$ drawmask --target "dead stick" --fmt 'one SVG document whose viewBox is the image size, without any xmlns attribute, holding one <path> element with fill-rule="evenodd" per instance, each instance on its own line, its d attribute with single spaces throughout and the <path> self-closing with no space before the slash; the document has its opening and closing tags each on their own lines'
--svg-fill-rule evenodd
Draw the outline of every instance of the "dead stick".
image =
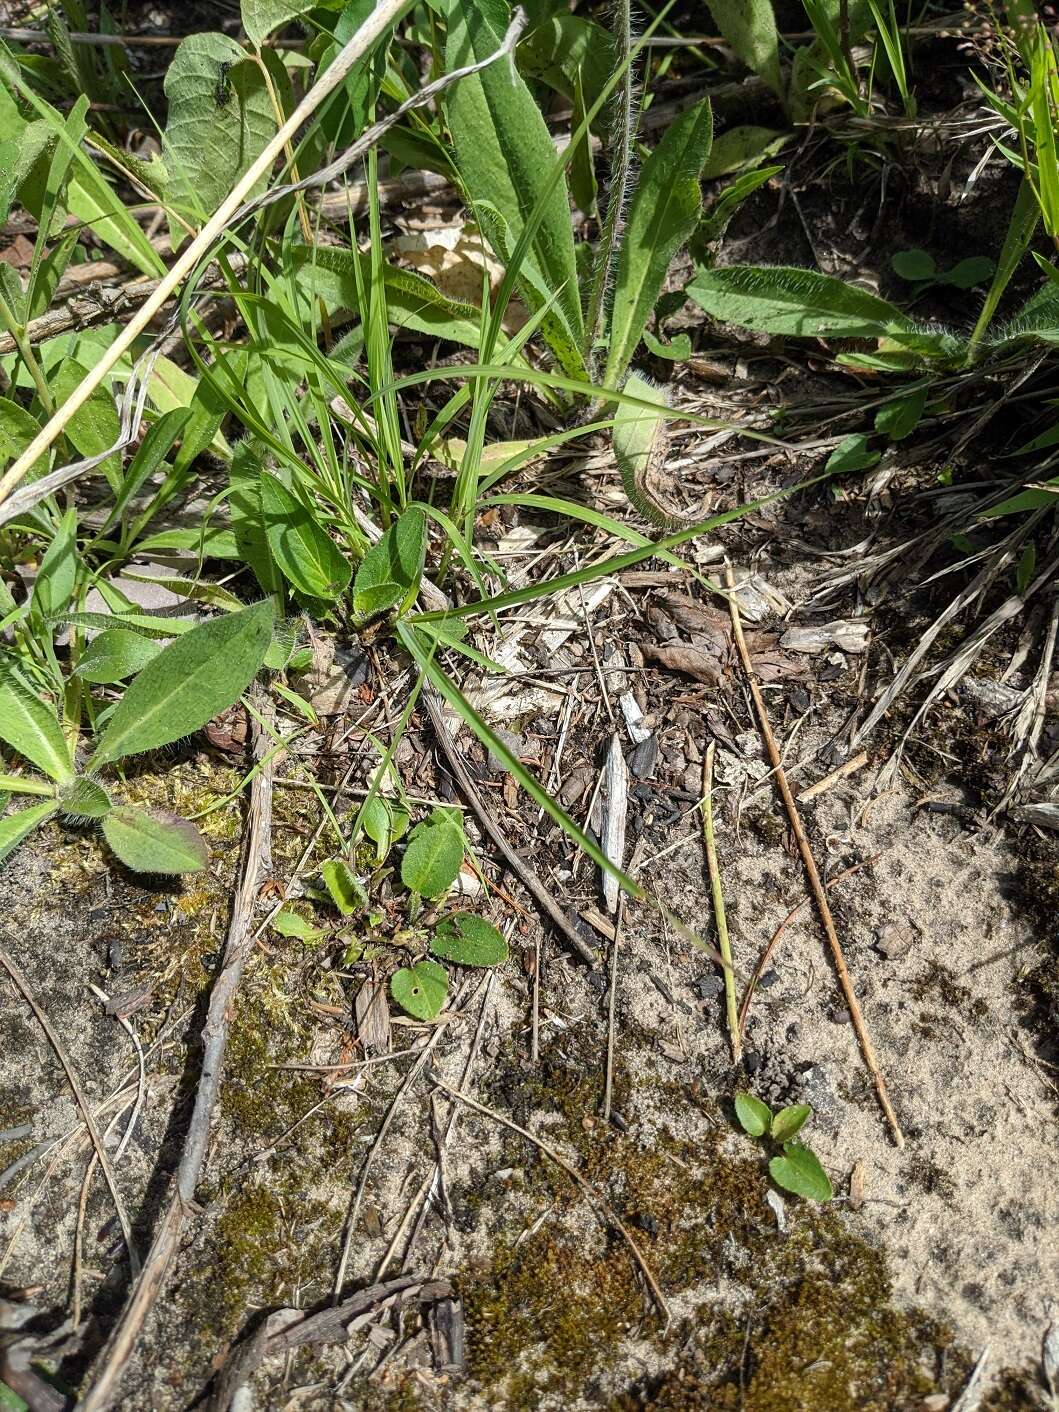
<svg viewBox="0 0 1059 1412">
<path fill-rule="evenodd" d="M 36 1001 L 25 977 L 18 966 L 5 951 L 0 950 L 0 961 L 23 996 L 43 1030 L 65 1073 L 87 1129 L 111 1194 L 129 1256 L 130 1266 L 134 1278 L 140 1271 L 140 1263 L 133 1239 L 131 1225 L 117 1185 L 112 1165 L 87 1099 L 67 1053 L 46 1015 Z"/>
<path fill-rule="evenodd" d="M 252 713 L 251 718 L 255 757 L 261 764 L 252 782 L 240 885 L 233 906 L 221 971 L 211 992 L 203 1036 L 203 1059 L 198 1088 L 172 1196 L 156 1231 L 145 1262 L 128 1301 L 97 1362 L 98 1375 L 78 1403 L 75 1412 L 103 1412 L 118 1394 L 118 1385 L 149 1312 L 162 1287 L 178 1242 L 185 1215 L 192 1203 L 205 1160 L 213 1113 L 220 1091 L 230 1012 L 253 943 L 252 920 L 262 874 L 270 865 L 272 771 L 267 734 Z M 258 712 L 264 715 L 268 705 L 259 699 Z"/>
<path fill-rule="evenodd" d="M 446 1083 L 435 1071 L 427 1076 L 440 1088 L 472 1109 L 515 1132 L 535 1146 L 561 1168 L 585 1194 L 597 1215 L 616 1230 L 624 1239 L 637 1266 L 644 1277 L 653 1298 L 668 1327 L 671 1320 L 671 1313 L 665 1298 L 641 1251 L 632 1236 L 608 1203 L 578 1171 L 547 1143 L 503 1114 L 482 1104 L 475 1099 Z"/>
<path fill-rule="evenodd" d="M 787 915 L 776 929 L 760 956 L 748 983 L 740 1006 L 738 1020 L 740 1037 L 744 1037 L 747 1017 L 757 985 L 779 942 L 787 928 L 794 920 L 810 903 L 811 899 L 807 897 L 801 900 Z M 881 854 L 877 853 L 869 858 L 847 868 L 828 881 L 825 886 L 828 891 L 846 878 L 877 861 Z"/>
<path fill-rule="evenodd" d="M 718 943 L 723 961 L 723 976 L 725 989 L 727 1022 L 734 1064 L 738 1064 L 741 1056 L 741 1029 L 738 1021 L 734 974 L 720 871 L 717 857 L 713 818 L 712 791 L 716 743 L 712 740 L 707 748 L 703 769 L 703 788 L 702 813 L 705 851 L 718 936 Z"/>
<path fill-rule="evenodd" d="M 596 956 L 569 922 L 561 908 L 536 875 L 510 845 L 479 794 L 469 773 L 455 746 L 432 688 L 427 684 L 424 688 L 424 699 L 439 742 L 464 795 L 488 835 L 501 853 L 510 869 L 550 919 L 578 957 L 591 965 L 595 964 Z"/>
<path fill-rule="evenodd" d="M 788 783 L 762 694 L 758 684 L 742 628 L 731 564 L 727 562 L 725 577 L 734 636 L 758 717 L 761 731 L 775 776 L 777 787 L 783 800 L 830 947 L 840 986 L 868 1069 L 872 1077 L 879 1101 L 899 1148 L 905 1146 L 905 1139 L 890 1101 L 885 1081 L 850 978 L 827 898 L 796 803 Z"/>
</svg>

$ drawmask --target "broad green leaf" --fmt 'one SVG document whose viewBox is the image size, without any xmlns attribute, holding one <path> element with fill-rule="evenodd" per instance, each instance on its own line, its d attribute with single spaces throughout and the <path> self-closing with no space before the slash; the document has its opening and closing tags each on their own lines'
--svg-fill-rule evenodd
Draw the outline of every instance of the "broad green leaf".
<svg viewBox="0 0 1059 1412">
<path fill-rule="evenodd" d="M 471 913 L 457 913 L 443 919 L 436 929 L 429 948 L 432 954 L 461 965 L 489 967 L 501 964 L 508 957 L 508 946 L 500 932 L 487 921 Z"/>
<path fill-rule="evenodd" d="M 40 423 L 21 405 L 4 397 L 0 397 L 0 463 L 5 465 L 15 460 L 40 432 Z M 48 458 L 45 452 L 31 467 L 27 479 L 35 479 L 47 470 Z"/>
<path fill-rule="evenodd" d="M 776 1142 L 785 1143 L 795 1137 L 812 1113 L 812 1106 L 805 1104 L 787 1106 L 774 1115 L 771 1121 L 770 1135 Z"/>
<path fill-rule="evenodd" d="M 572 102 L 576 99 L 579 83 L 586 111 L 594 105 L 610 78 L 615 65 L 614 43 L 608 30 L 596 22 L 583 16 L 561 11 L 541 19 L 520 42 L 518 50 L 519 67 L 522 72 L 540 80 Z"/>
<path fill-rule="evenodd" d="M 838 474 L 868 469 L 880 461 L 881 453 L 870 448 L 868 437 L 862 434 L 853 434 L 843 439 L 828 458 L 825 468 L 829 473 Z"/>
<path fill-rule="evenodd" d="M 712 111 L 707 98 L 674 121 L 644 165 L 630 209 L 621 244 L 611 310 L 609 344 L 605 380 L 607 386 L 616 387 L 634 355 L 642 333 L 662 289 L 672 258 L 694 233 L 701 214 L 700 176 L 712 144 Z"/>
<path fill-rule="evenodd" d="M 150 814 L 134 806 L 124 805 L 113 808 L 103 820 L 102 830 L 109 846 L 122 863 L 139 873 L 178 874 L 203 870 L 208 863 L 208 851 L 204 840 L 191 823 L 172 814 L 160 812 Z"/>
<path fill-rule="evenodd" d="M 56 717 L 14 668 L 0 670 L 0 738 L 52 779 L 61 785 L 70 783 L 75 776 L 72 754 Z"/>
<path fill-rule="evenodd" d="M 875 430 L 888 436 L 892 443 L 905 438 L 915 429 L 922 417 L 926 404 L 929 389 L 925 386 L 881 406 L 875 417 Z"/>
<path fill-rule="evenodd" d="M 340 859 L 332 859 L 321 866 L 321 875 L 330 896 L 337 910 L 344 916 L 348 916 L 359 908 L 367 905 L 368 897 L 363 884 L 354 875 L 346 862 Z"/>
<path fill-rule="evenodd" d="M 351 568 L 331 538 L 306 507 L 271 473 L 263 470 L 260 474 L 260 497 L 267 541 L 272 558 L 295 589 L 306 595 L 331 601 L 337 598 L 350 582 Z"/>
<path fill-rule="evenodd" d="M 283 579 L 270 550 L 262 506 L 261 479 L 263 467 L 250 442 L 244 441 L 236 444 L 229 471 L 230 492 L 228 501 L 231 526 L 241 557 L 250 566 L 264 593 L 277 593 L 282 588 Z"/>
<path fill-rule="evenodd" d="M 935 259 L 929 252 L 919 249 L 910 249 L 897 252 L 891 257 L 891 267 L 899 277 L 910 282 L 921 282 L 934 279 L 938 273 Z"/>
<path fill-rule="evenodd" d="M 78 563 L 77 544 L 77 511 L 71 507 L 64 515 L 58 526 L 43 558 L 33 587 L 32 602 L 33 612 L 45 618 L 62 611 L 69 602 L 75 589 Z"/>
<path fill-rule="evenodd" d="M 989 257 L 981 256 L 970 256 L 960 261 L 941 276 L 942 282 L 958 289 L 967 291 L 985 283 L 995 272 L 996 262 Z"/>
<path fill-rule="evenodd" d="M 81 776 L 67 789 L 63 791 L 61 798 L 63 813 L 74 818 L 102 818 L 111 810 L 112 806 L 110 798 L 105 789 L 94 780 Z"/>
<path fill-rule="evenodd" d="M 797 268 L 735 266 L 713 270 L 700 270 L 689 284 L 685 293 L 715 319 L 776 335 L 855 338 L 895 336 L 916 333 L 915 326 L 894 305 L 866 291 L 811 270 Z"/>
<path fill-rule="evenodd" d="M 420 826 L 408 843 L 402 860 L 401 877 L 403 883 L 409 890 L 427 898 L 436 898 L 448 890 L 456 880 L 465 851 L 465 843 L 460 824 L 443 819 Z"/>
<path fill-rule="evenodd" d="M 113 684 L 134 675 L 145 667 L 163 650 L 161 643 L 127 628 L 110 628 L 98 634 L 86 647 L 77 665 L 76 672 L 83 680 L 96 684 Z"/>
<path fill-rule="evenodd" d="M 772 1121 L 772 1113 L 768 1106 L 759 1099 L 750 1094 L 741 1092 L 736 1094 L 734 1102 L 736 1115 L 745 1132 L 754 1137 L 760 1137 L 768 1132 Z"/>
<path fill-rule="evenodd" d="M 97 631 L 107 631 L 117 628 L 151 639 L 164 639 L 183 635 L 193 630 L 195 624 L 192 618 L 173 618 L 156 616 L 148 613 L 126 612 L 66 612 L 58 615 L 57 621 Z"/>
<path fill-rule="evenodd" d="M 146 554 L 172 550 L 190 551 L 197 554 L 201 553 L 203 557 L 233 560 L 241 557 L 233 532 L 217 526 L 202 528 L 182 528 L 164 531 L 139 541 L 137 545 L 138 551 Z"/>
<path fill-rule="evenodd" d="M 200 32 L 183 39 L 165 75 L 164 88 L 168 104 L 168 117 L 163 140 L 163 155 L 170 175 L 169 200 L 195 223 L 210 215 L 275 134 L 276 123 L 265 80 L 260 68 L 234 40 L 220 33 Z M 267 177 L 263 177 L 252 194 L 263 188 Z"/>
<path fill-rule="evenodd" d="M 83 458 L 96 456 L 116 444 L 120 436 L 120 421 L 113 399 L 104 386 L 99 386 L 66 424 L 65 433 Z M 74 358 L 65 358 L 52 378 L 52 390 L 56 405 L 62 405 L 88 374 L 88 370 Z M 121 452 L 116 452 L 104 460 L 97 469 L 103 472 L 114 493 L 120 493 L 121 477 Z"/>
<path fill-rule="evenodd" d="M 236 701 L 260 667 L 272 636 L 273 606 L 269 599 L 236 613 L 228 614 L 199 625 L 171 643 L 134 678 L 109 720 L 90 763 L 93 767 L 162 746 L 193 732 Z"/>
<path fill-rule="evenodd" d="M 445 111 L 455 147 L 457 167 L 472 203 L 488 201 L 500 211 L 516 242 L 539 198 L 543 197 L 556 160 L 555 148 L 542 116 L 525 83 L 510 61 L 500 61 L 452 86 L 445 94 Z M 526 259 L 537 283 L 556 296 L 568 346 L 580 348 L 583 341 L 583 323 L 571 220 L 565 181 L 558 181 L 546 195 L 543 218 L 532 239 Z M 488 57 L 500 47 L 508 22 L 507 6 L 500 0 L 478 0 L 450 6 L 445 65 L 450 70 Z"/>
<path fill-rule="evenodd" d="M 666 344 L 652 334 L 650 330 L 645 328 L 642 334 L 642 338 L 645 345 L 652 354 L 667 361 L 678 362 L 684 361 L 692 355 L 692 344 L 690 336 L 684 333 L 678 334 L 673 337 L 670 343 Z"/>
<path fill-rule="evenodd" d="M 831 1183 L 815 1154 L 801 1143 L 791 1141 L 784 1144 L 784 1155 L 773 1157 L 769 1163 L 769 1170 L 773 1180 L 784 1189 L 802 1197 L 819 1202 L 824 1202 L 832 1199 L 833 1191 Z"/>
<path fill-rule="evenodd" d="M 32 805 L 0 819 L 0 862 L 7 858 L 32 830 L 49 819 L 57 810 L 57 805 L 52 802 L 39 805 Z"/>
<path fill-rule="evenodd" d="M 426 520 L 419 507 L 411 506 L 365 555 L 358 569 L 354 583 L 354 612 L 360 617 L 370 617 L 385 611 L 410 594 L 418 583 L 423 567 L 426 544 Z"/>
<path fill-rule="evenodd" d="M 999 332 L 998 339 L 1000 346 L 1020 340 L 1038 341 L 1050 344 L 1059 344 L 1059 285 L 1050 282 L 1039 290 Z"/>
<path fill-rule="evenodd" d="M 196 456 L 202 448 L 203 437 L 210 426 L 218 425 L 223 411 L 218 411 L 216 392 L 206 379 L 194 376 L 163 356 L 159 356 L 154 363 L 149 381 L 150 399 L 161 414 L 181 408 L 189 409 L 192 417 L 186 427 L 178 457 L 183 457 L 185 446 L 194 445 Z M 219 459 L 226 461 L 231 458 L 232 450 L 222 433 L 215 429 L 211 440 L 206 443 Z M 239 366 L 235 352 L 227 355 L 227 364 Z"/>
<path fill-rule="evenodd" d="M 291 907 L 285 905 L 271 920 L 270 925 L 276 932 L 285 937 L 298 939 L 307 943 L 313 943 L 325 934 L 325 930 L 314 926 Z"/>
<path fill-rule="evenodd" d="M 721 33 L 742 63 L 761 78 L 778 94 L 782 94 L 777 30 L 771 0 L 707 0 L 707 4 Z"/>
<path fill-rule="evenodd" d="M 434 1018 L 443 1007 L 448 991 L 448 976 L 445 968 L 435 962 L 424 960 L 411 967 L 398 969 L 391 978 L 390 988 L 393 998 L 404 1010 L 415 1018 L 426 1021 Z"/>
<path fill-rule="evenodd" d="M 241 0 L 241 14 L 244 28 L 251 43 L 257 48 L 275 30 L 318 6 L 318 0 Z"/>
<path fill-rule="evenodd" d="M 781 149 L 791 139 L 791 134 L 778 130 L 752 125 L 733 127 L 714 138 L 712 147 L 702 172 L 703 180 L 713 179 L 739 171 L 749 166 L 754 166 Z"/>
</svg>

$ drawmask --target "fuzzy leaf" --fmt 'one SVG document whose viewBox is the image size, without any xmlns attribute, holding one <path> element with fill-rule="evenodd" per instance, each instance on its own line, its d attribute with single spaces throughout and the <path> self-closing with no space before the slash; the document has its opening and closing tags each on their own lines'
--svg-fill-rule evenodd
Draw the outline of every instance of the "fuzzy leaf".
<svg viewBox="0 0 1059 1412">
<path fill-rule="evenodd" d="M 715 319 L 776 335 L 855 338 L 897 336 L 916 333 L 913 325 L 894 305 L 866 291 L 811 270 L 788 267 L 760 267 L 734 266 L 716 270 L 701 270 L 689 284 L 685 293 Z"/>
<path fill-rule="evenodd" d="M 771 1158 L 768 1168 L 773 1180 L 784 1189 L 802 1197 L 819 1202 L 829 1201 L 833 1195 L 831 1182 L 814 1153 L 802 1144 L 794 1141 L 784 1143 L 784 1155 Z"/>
<path fill-rule="evenodd" d="M 666 509 L 656 498 L 654 482 L 665 457 L 668 446 L 667 419 L 645 407 L 623 402 L 615 410 L 612 436 L 615 455 L 626 494 L 630 501 L 645 518 L 662 527 L 669 522 Z M 667 392 L 634 372 L 627 380 L 623 391 L 629 396 L 663 407 L 667 405 Z"/>
<path fill-rule="evenodd" d="M 87 646 L 78 663 L 76 675 L 93 684 L 112 684 L 134 675 L 141 670 L 163 650 L 160 642 L 125 628 L 110 628 L 98 634 Z"/>
<path fill-rule="evenodd" d="M 556 310 L 564 325 L 563 353 L 582 347 L 583 323 L 571 220 L 565 180 L 556 181 L 543 197 L 556 162 L 555 147 L 536 102 L 510 60 L 495 62 L 482 72 L 462 80 L 446 92 L 445 110 L 455 147 L 456 163 L 472 202 L 489 201 L 499 210 L 516 242 L 539 198 L 545 201 L 543 217 L 532 238 L 525 260 L 534 282 L 557 296 Z M 487 57 L 500 47 L 508 21 L 508 6 L 501 0 L 472 0 L 449 7 L 446 66 L 449 70 Z M 577 367 L 566 367 L 568 372 L 577 376 Z"/>
<path fill-rule="evenodd" d="M 351 568 L 325 530 L 306 507 L 274 475 L 262 470 L 260 478 L 260 495 L 268 546 L 273 559 L 296 590 L 309 596 L 334 601 L 350 582 Z"/>
<path fill-rule="evenodd" d="M 112 805 L 110 798 L 105 789 L 94 780 L 83 777 L 76 780 L 61 796 L 63 814 L 76 818 L 103 818 L 110 812 Z"/>
<path fill-rule="evenodd" d="M 771 1121 L 770 1135 L 776 1142 L 785 1143 L 794 1137 L 811 1115 L 812 1109 L 809 1104 L 787 1106 L 774 1115 Z"/>
<path fill-rule="evenodd" d="M 200 32 L 183 39 L 165 75 L 164 88 L 169 107 L 162 148 L 170 178 L 168 199 L 192 220 L 198 221 L 211 214 L 276 133 L 276 123 L 265 80 L 260 68 L 235 41 L 220 33 Z M 264 177 L 251 194 L 263 188 Z"/>
<path fill-rule="evenodd" d="M 432 954 L 461 965 L 489 967 L 501 964 L 508 957 L 508 945 L 498 930 L 485 920 L 471 913 L 457 913 L 445 918 L 438 926 L 430 945 Z"/>
<path fill-rule="evenodd" d="M 262 465 L 250 442 L 244 440 L 235 446 L 229 471 L 229 511 L 232 530 L 241 557 L 250 566 L 264 593 L 278 593 L 283 585 L 282 575 L 271 553 L 262 505 Z"/>
<path fill-rule="evenodd" d="M 352 872 L 347 863 L 340 859 L 332 859 L 322 865 L 321 875 L 336 909 L 344 916 L 350 915 L 361 907 L 367 905 L 368 897 L 362 884 Z"/>
<path fill-rule="evenodd" d="M 431 821 L 418 827 L 407 846 L 402 861 L 401 878 L 406 887 L 426 898 L 437 898 L 455 883 L 464 854 L 465 842 L 460 824 L 440 811 L 435 811 L 436 822 Z"/>
<path fill-rule="evenodd" d="M 193 732 L 236 701 L 260 667 L 272 636 L 273 606 L 269 599 L 245 609 L 201 624 L 171 643 L 134 678 L 109 720 L 90 763 L 95 766 L 162 746 Z"/>
<path fill-rule="evenodd" d="M 241 14 L 244 28 L 251 43 L 257 48 L 275 30 L 317 6 L 318 0 L 241 0 Z"/>
<path fill-rule="evenodd" d="M 208 862 L 208 853 L 205 842 L 192 824 L 172 814 L 160 812 L 150 814 L 134 806 L 124 805 L 112 809 L 103 820 L 102 830 L 108 844 L 119 860 L 134 871 L 161 874 L 178 874 L 203 870 Z"/>
<path fill-rule="evenodd" d="M 74 779 L 73 756 L 55 714 L 43 702 L 15 669 L 11 668 L 0 673 L 0 738 L 52 779 L 61 784 L 68 784 Z"/>
<path fill-rule="evenodd" d="M 772 1121 L 771 1109 L 759 1099 L 747 1093 L 738 1093 L 735 1098 L 735 1107 L 736 1115 L 745 1132 L 754 1137 L 759 1137 L 768 1132 Z"/>
<path fill-rule="evenodd" d="M 88 458 L 100 454 L 116 444 L 120 436 L 120 423 L 115 403 L 104 385 L 96 388 L 73 416 L 65 429 L 65 433 L 82 457 Z M 74 358 L 64 358 L 53 375 L 52 392 L 56 405 L 62 405 L 88 375 L 88 370 Z M 98 469 L 104 473 L 114 493 L 119 493 L 121 481 L 121 453 L 115 452 L 100 463 Z"/>
<path fill-rule="evenodd" d="M 50 818 L 56 812 L 57 806 L 51 802 L 24 808 L 0 819 L 0 862 L 7 858 L 18 846 L 32 830 Z"/>
<path fill-rule="evenodd" d="M 390 987 L 393 998 L 404 1010 L 415 1018 L 426 1021 L 434 1018 L 443 1007 L 448 991 L 448 975 L 444 968 L 435 962 L 424 960 L 411 967 L 399 969 L 391 978 Z"/>
<path fill-rule="evenodd" d="M 426 546 L 426 521 L 421 510 L 412 505 L 365 555 L 358 569 L 354 585 L 354 612 L 360 617 L 371 617 L 387 610 L 406 596 L 418 582 L 422 570 Z"/>
<path fill-rule="evenodd" d="M 67 606 L 74 592 L 78 562 L 76 536 L 77 526 L 77 512 L 72 508 L 65 513 L 43 558 L 33 588 L 32 602 L 34 612 L 46 617 L 59 612 Z"/>
<path fill-rule="evenodd" d="M 710 101 L 704 100 L 674 121 L 645 163 L 632 202 L 620 249 L 610 320 L 610 339 L 605 378 L 607 386 L 615 387 L 633 357 L 644 328 L 661 291 L 673 257 L 694 233 L 702 211 L 700 176 L 711 149 L 713 131 Z"/>
</svg>

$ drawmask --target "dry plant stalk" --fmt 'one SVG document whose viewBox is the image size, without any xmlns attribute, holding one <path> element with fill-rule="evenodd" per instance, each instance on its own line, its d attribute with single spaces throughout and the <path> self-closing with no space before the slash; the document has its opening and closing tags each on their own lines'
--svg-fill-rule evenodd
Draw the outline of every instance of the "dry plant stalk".
<svg viewBox="0 0 1059 1412">
<path fill-rule="evenodd" d="M 743 633 L 731 563 L 726 563 L 725 577 L 734 638 L 754 703 L 761 732 L 776 780 L 830 947 L 840 986 L 868 1069 L 873 1081 L 880 1105 L 890 1126 L 896 1145 L 902 1149 L 905 1139 L 889 1097 L 887 1087 L 853 987 L 827 898 L 795 800 L 790 788 Z"/>
<path fill-rule="evenodd" d="M 705 851 L 718 936 L 718 943 L 723 965 L 727 1023 L 734 1064 L 738 1064 L 741 1056 L 741 1031 L 738 1017 L 734 975 L 721 878 L 715 842 L 712 800 L 713 779 L 716 743 L 712 740 L 707 749 L 703 769 L 703 786 L 702 815 Z"/>
</svg>

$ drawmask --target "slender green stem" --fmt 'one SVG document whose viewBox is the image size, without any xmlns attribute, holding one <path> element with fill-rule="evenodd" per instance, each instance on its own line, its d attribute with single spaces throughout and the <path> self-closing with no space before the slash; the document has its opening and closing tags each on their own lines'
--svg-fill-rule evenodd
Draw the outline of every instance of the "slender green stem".
<svg viewBox="0 0 1059 1412">
<path fill-rule="evenodd" d="M 711 742 L 707 749 L 703 772 L 703 789 L 702 812 L 705 850 L 718 936 L 718 945 L 723 964 L 727 1023 L 734 1063 L 738 1063 L 741 1055 L 741 1044 L 733 965 L 714 832 L 712 795 L 715 742 Z"/>
<path fill-rule="evenodd" d="M 46 380 L 26 335 L 24 326 L 18 321 L 2 293 L 0 293 L 0 321 L 14 341 L 19 354 L 33 380 L 44 412 L 50 418 L 54 411 L 54 402 Z"/>
</svg>

